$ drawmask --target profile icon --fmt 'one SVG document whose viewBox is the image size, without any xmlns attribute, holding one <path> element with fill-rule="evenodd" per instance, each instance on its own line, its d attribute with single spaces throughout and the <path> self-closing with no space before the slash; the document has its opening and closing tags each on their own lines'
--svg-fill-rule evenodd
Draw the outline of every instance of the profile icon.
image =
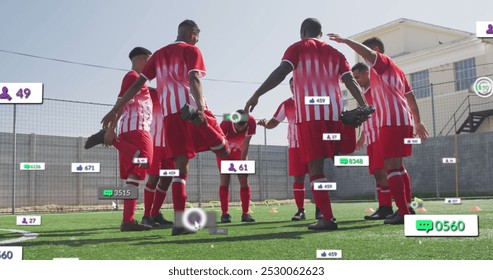
<svg viewBox="0 0 493 280">
<path fill-rule="evenodd" d="M 237 172 L 237 170 L 235 168 L 234 163 L 230 163 L 230 166 L 228 170 L 233 172 Z"/>
<path fill-rule="evenodd" d="M 493 34 L 493 24 L 488 24 L 488 29 L 486 31 L 487 34 Z"/>
</svg>

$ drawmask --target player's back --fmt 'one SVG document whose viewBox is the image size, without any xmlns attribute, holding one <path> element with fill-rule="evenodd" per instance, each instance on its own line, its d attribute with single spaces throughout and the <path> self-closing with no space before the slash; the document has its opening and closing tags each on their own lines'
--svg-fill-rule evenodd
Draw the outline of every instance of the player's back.
<svg viewBox="0 0 493 280">
<path fill-rule="evenodd" d="M 196 103 L 190 91 L 189 78 L 189 74 L 192 70 L 198 72 L 200 77 L 205 76 L 205 67 L 201 53 L 198 47 L 182 42 L 175 42 L 156 51 L 148 63 L 154 68 L 152 72 L 154 72 L 156 78 L 158 95 L 160 95 L 160 102 L 163 106 L 163 112 L 164 116 L 176 113 L 187 103 L 196 108 Z M 207 110 L 207 105 L 204 97 L 204 103 Z M 145 75 L 147 69 L 144 72 Z"/>
</svg>

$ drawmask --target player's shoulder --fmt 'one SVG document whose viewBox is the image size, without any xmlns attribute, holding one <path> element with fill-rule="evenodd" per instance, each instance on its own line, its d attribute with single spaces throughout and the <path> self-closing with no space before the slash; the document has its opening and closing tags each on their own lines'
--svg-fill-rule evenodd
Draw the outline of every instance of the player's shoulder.
<svg viewBox="0 0 493 280">
<path fill-rule="evenodd" d="M 252 122 L 256 124 L 256 120 L 252 115 L 248 115 L 248 120 L 251 124 Z"/>
</svg>

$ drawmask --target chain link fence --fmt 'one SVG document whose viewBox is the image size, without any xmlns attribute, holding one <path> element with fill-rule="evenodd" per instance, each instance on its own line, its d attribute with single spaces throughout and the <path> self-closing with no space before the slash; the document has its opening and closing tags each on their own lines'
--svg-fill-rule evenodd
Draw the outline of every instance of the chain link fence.
<svg viewBox="0 0 493 280">
<path fill-rule="evenodd" d="M 117 150 L 113 148 L 96 147 L 89 150 L 83 148 L 86 138 L 100 129 L 100 119 L 113 105 L 44 98 L 43 105 L 4 105 L 0 106 L 0 184 L 0 213 L 60 211 L 112 210 L 112 202 L 97 199 L 97 187 L 123 186 L 123 182 L 119 178 Z M 493 123 L 487 112 L 493 113 L 493 98 L 480 98 L 469 90 L 456 91 L 456 82 L 431 84 L 418 100 L 422 120 L 428 128 L 431 138 L 422 144 L 413 146 L 413 156 L 404 161 L 412 180 L 414 195 L 423 198 L 440 198 L 452 196 L 467 196 L 484 197 L 493 195 L 492 177 L 493 157 Z M 288 176 L 288 157 L 287 140 L 283 138 L 286 145 L 272 145 L 274 137 L 269 137 L 269 131 L 259 128 L 259 133 L 255 137 L 264 137 L 261 145 L 251 145 L 248 158 L 256 161 L 256 174 L 249 177 L 253 202 L 262 202 L 269 199 L 289 201 L 293 198 L 292 189 L 293 179 Z M 337 190 L 331 193 L 332 200 L 338 201 L 375 200 L 375 184 L 366 167 L 334 167 L 332 160 L 326 160 L 325 172 L 329 179 L 337 182 Z M 187 185 L 188 202 L 204 206 L 218 200 L 219 174 L 214 154 L 210 151 L 200 154 L 190 162 L 191 170 Z M 100 173 L 71 173 L 71 164 L 76 163 L 100 163 L 101 169 Z M 45 170 L 36 171 L 19 169 L 22 162 L 45 162 Z M 232 177 L 230 191 L 232 204 L 239 202 L 239 182 Z M 456 158 L 456 164 L 443 164 L 443 158 Z M 283 123 L 275 130 L 284 130 L 287 134 L 287 123 Z M 355 106 L 354 100 L 348 99 L 346 103 L 349 109 Z M 139 203 L 143 201 L 143 188 L 140 188 Z M 165 203 L 169 206 L 172 197 L 171 191 Z M 311 197 L 306 177 L 307 198 Z M 354 155 L 364 155 L 366 151 L 357 151 Z M 469 124 L 475 133 L 466 132 Z M 478 125 L 479 116 L 484 116 Z M 222 121 L 222 116 L 218 116 L 218 122 Z"/>
</svg>

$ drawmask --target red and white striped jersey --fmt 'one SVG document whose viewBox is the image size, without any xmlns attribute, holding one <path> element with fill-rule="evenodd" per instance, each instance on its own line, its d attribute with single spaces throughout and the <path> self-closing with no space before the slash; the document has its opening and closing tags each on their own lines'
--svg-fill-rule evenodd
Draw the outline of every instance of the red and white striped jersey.
<svg viewBox="0 0 493 280">
<path fill-rule="evenodd" d="M 136 130 L 141 130 L 150 131 L 150 127 L 152 120 L 152 103 L 149 90 L 147 85 L 143 85 L 140 91 L 135 95 L 133 99 L 129 100 L 123 107 L 118 128 L 119 133 L 123 133 Z M 129 71 L 123 79 L 121 89 L 118 98 L 121 98 L 128 89 L 139 77 L 138 73 L 134 71 Z"/>
<path fill-rule="evenodd" d="M 379 127 L 378 118 L 378 112 L 375 112 L 367 121 L 363 122 L 363 130 L 365 134 L 365 141 L 366 145 L 369 145 L 377 141 L 378 137 L 378 131 Z M 366 100 L 368 105 L 373 105 L 374 107 L 373 95 L 372 97 L 371 87 L 367 88 L 364 94 Z"/>
<path fill-rule="evenodd" d="M 156 90 L 150 88 L 151 97 L 153 105 L 152 117 L 152 121 L 150 129 L 150 132 L 153 139 L 153 143 L 154 147 L 165 147 L 164 135 L 163 122 L 162 106 L 159 102 L 159 97 Z"/>
<path fill-rule="evenodd" d="M 296 115 L 295 117 L 296 111 L 295 102 L 293 97 L 291 97 L 282 102 L 274 114 L 273 118 L 280 122 L 284 121 L 287 117 L 288 123 L 288 132 L 287 136 L 289 143 L 290 148 L 299 148 L 299 140 L 298 133 L 296 125 Z"/>
<path fill-rule="evenodd" d="M 142 74 L 147 80 L 157 79 L 157 90 L 163 110 L 163 117 L 179 112 L 182 107 L 187 103 L 197 109 L 196 102 L 190 91 L 189 78 L 189 73 L 193 71 L 197 71 L 201 77 L 205 75 L 205 64 L 201 53 L 198 47 L 182 42 L 175 42 L 162 48 L 154 53 L 144 67 Z M 208 109 L 204 96 L 203 98 L 204 109 Z"/>
<path fill-rule="evenodd" d="M 255 118 L 249 114 L 248 119 L 247 128 L 239 133 L 235 128 L 233 122 L 225 120 L 221 122 L 220 126 L 224 134 L 232 152 L 240 150 L 244 140 L 246 137 L 255 135 L 256 131 L 256 126 L 257 126 Z"/>
<path fill-rule="evenodd" d="M 343 54 L 321 40 L 310 38 L 312 39 L 303 40 L 293 44 L 286 51 L 282 60 L 291 64 L 293 68 L 294 86 L 294 98 L 296 106 L 296 123 L 318 120 L 323 120 L 338 121 L 343 107 L 343 100 L 339 84 L 340 77 L 346 73 L 351 73 L 349 65 Z M 330 97 L 330 105 L 313 105 L 305 104 L 305 97 L 309 96 L 320 97 Z"/>
<path fill-rule="evenodd" d="M 405 95 L 412 91 L 402 69 L 395 64 L 391 58 L 378 52 L 374 63 L 367 62 L 371 68 L 370 75 L 370 84 L 375 105 L 378 113 L 379 121 L 379 126 L 406 126 L 413 125 L 412 113 L 407 103 Z"/>
</svg>

